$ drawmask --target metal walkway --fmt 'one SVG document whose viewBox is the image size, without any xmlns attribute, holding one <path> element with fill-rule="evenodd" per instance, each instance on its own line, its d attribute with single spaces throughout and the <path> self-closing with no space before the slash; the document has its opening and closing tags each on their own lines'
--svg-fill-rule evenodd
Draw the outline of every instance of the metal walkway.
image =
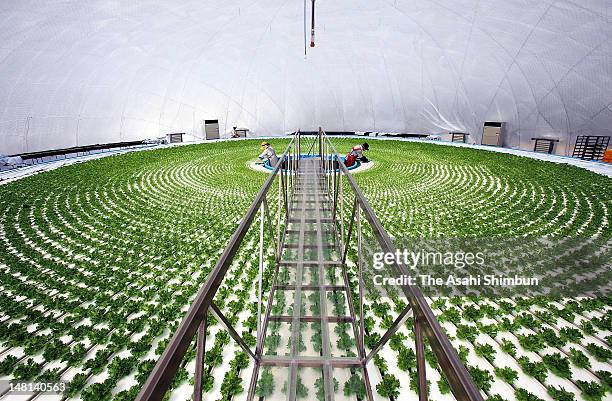
<svg viewBox="0 0 612 401">
<path fill-rule="evenodd" d="M 172 380 L 180 366 L 186 363 L 185 356 L 195 347 L 194 401 L 202 401 L 204 374 L 213 368 L 205 363 L 208 314 L 212 314 L 234 340 L 253 361 L 245 400 L 323 400 L 346 399 L 358 401 L 374 401 L 368 373 L 373 358 L 412 314 L 416 363 L 418 401 L 427 401 L 427 368 L 425 358 L 425 338 L 439 365 L 440 373 L 446 377 L 453 394 L 458 401 L 484 401 L 482 396 L 433 313 L 420 289 L 415 286 L 401 286 L 396 289 L 409 302 L 376 343 L 365 346 L 364 310 L 365 284 L 363 274 L 362 225 L 366 226 L 383 252 L 392 253 L 397 249 L 324 131 L 320 130 L 317 136 L 305 137 L 307 154 L 301 152 L 302 133 L 297 132 L 257 195 L 189 309 L 138 395 L 137 401 L 161 400 L 172 385 Z M 255 351 L 251 349 L 216 304 L 214 298 L 257 215 L 259 219 L 259 261 Z M 393 263 L 389 266 L 396 275 L 408 275 L 407 267 Z M 356 280 L 349 284 L 347 261 L 352 261 L 351 274 Z M 273 263 L 263 263 L 273 248 Z M 272 283 L 263 281 L 272 272 Z M 275 214 L 271 213 L 269 203 L 276 207 Z M 277 197 L 272 189 L 278 183 Z M 387 318 L 395 317 L 389 312 Z"/>
<path fill-rule="evenodd" d="M 342 256 L 333 213 L 333 200 L 330 195 L 320 157 L 304 159 L 299 164 L 279 265 L 271 295 L 273 300 L 272 307 L 267 310 L 264 326 L 265 331 L 263 356 L 260 362 L 261 366 L 278 366 L 287 368 L 286 389 L 288 400 L 295 400 L 303 382 L 320 380 L 319 391 L 323 393 L 326 400 L 334 400 L 334 373 L 340 376 L 355 376 L 361 381 L 362 375 L 367 375 L 357 354 L 355 314 L 348 288 L 347 278 L 342 269 Z M 287 340 L 278 345 L 277 336 Z"/>
</svg>

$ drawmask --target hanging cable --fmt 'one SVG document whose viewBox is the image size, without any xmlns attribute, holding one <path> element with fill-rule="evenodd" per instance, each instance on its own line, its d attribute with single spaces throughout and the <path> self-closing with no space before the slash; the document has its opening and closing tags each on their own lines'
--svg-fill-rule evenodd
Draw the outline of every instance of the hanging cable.
<svg viewBox="0 0 612 401">
<path fill-rule="evenodd" d="M 304 24 L 303 28 L 304 34 L 304 55 L 306 59 L 307 51 L 307 23 L 306 19 L 307 11 L 307 0 L 304 0 Z"/>
<path fill-rule="evenodd" d="M 312 7 L 311 12 L 311 36 L 310 47 L 315 47 L 315 41 L 314 43 L 315 33 L 315 0 L 311 0 Z"/>
</svg>

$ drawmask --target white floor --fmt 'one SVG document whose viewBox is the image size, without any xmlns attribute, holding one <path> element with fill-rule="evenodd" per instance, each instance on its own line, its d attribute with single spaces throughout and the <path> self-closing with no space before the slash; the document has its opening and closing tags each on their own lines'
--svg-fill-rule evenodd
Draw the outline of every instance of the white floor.
<svg viewBox="0 0 612 401">
<path fill-rule="evenodd" d="M 259 165 L 257 161 L 253 161 L 249 163 L 248 162 L 248 167 L 259 172 L 270 173 L 273 171 L 268 169 L 261 164 L 260 163 Z M 370 161 L 367 163 L 363 163 L 358 167 L 349 171 L 352 173 L 358 173 L 369 169 L 374 165 L 374 161 Z"/>
</svg>

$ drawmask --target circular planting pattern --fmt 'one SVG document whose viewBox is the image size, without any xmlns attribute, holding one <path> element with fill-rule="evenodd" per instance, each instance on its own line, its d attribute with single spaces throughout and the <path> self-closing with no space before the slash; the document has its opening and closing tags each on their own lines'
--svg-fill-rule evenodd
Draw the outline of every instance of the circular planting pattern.
<svg viewBox="0 0 612 401">
<path fill-rule="evenodd" d="M 612 233 L 610 220 L 612 209 L 612 179 L 571 166 L 493 152 L 414 142 L 372 141 L 368 157 L 376 161 L 371 170 L 354 176 L 388 233 L 397 240 L 408 238 L 512 238 L 516 237 L 595 238 L 601 243 L 609 243 Z M 513 400 L 524 401 L 550 400 L 563 401 L 577 400 L 596 401 L 610 396 L 612 367 L 612 303 L 610 298 L 554 300 L 547 298 L 482 299 L 473 296 L 431 300 L 431 306 L 478 386 L 491 401 Z M 382 380 L 378 393 L 390 394 L 392 388 L 401 400 L 415 395 L 417 379 L 411 318 L 374 363 L 389 379 Z M 372 347 L 403 308 L 405 299 L 366 297 L 366 346 Z M 429 398 L 435 400 L 454 399 L 431 350 L 426 348 Z M 410 377 L 409 386 L 404 386 L 406 374 Z M 345 148 L 351 142 L 341 142 Z"/>
<path fill-rule="evenodd" d="M 86 400 L 133 399 L 267 176 L 247 167 L 258 154 L 257 140 L 210 143 L 131 153 L 65 167 L 0 186 L 0 378 L 69 382 L 66 397 Z M 388 232 L 394 237 L 529 236 L 611 236 L 612 179 L 569 166 L 498 153 L 420 143 L 372 140 L 368 155 L 376 164 L 355 178 Z M 479 387 L 494 401 L 580 400 L 597 401 L 610 397 L 612 364 L 612 304 L 609 298 L 556 301 L 541 298 L 486 300 L 455 298 L 432 300 L 432 306 Z M 258 231 L 251 229 L 214 300 L 250 345 L 255 345 Z M 204 383 L 205 399 L 218 400 L 246 394 L 252 363 L 214 319 L 209 326 Z M 416 398 L 416 364 L 410 318 L 374 362 L 382 374 L 371 375 L 376 397 Z M 367 347 L 371 347 L 390 325 L 388 312 L 401 310 L 402 300 L 366 299 Z M 174 381 L 171 399 L 188 399 L 192 390 L 195 350 L 192 346 Z M 453 400 L 431 351 L 427 349 L 430 400 Z M 356 140 L 334 139 L 340 154 Z M 289 141 L 281 139 L 270 142 L 280 153 Z M 346 383 L 339 383 L 339 397 L 346 393 Z M 346 399 L 356 399 L 354 390 Z M 274 259 L 268 254 L 268 268 Z"/>
</svg>

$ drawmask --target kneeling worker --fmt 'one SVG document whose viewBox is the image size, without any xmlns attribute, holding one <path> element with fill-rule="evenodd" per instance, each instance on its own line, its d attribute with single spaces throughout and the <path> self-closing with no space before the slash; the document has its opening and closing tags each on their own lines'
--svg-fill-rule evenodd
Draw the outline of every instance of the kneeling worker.
<svg viewBox="0 0 612 401">
<path fill-rule="evenodd" d="M 346 157 L 345 164 L 348 167 L 352 166 L 356 162 L 354 161 L 359 161 L 365 163 L 369 161 L 363 152 L 369 150 L 369 146 L 367 142 L 361 145 L 357 145 L 353 147 Z"/>
<path fill-rule="evenodd" d="M 279 159 L 275 151 L 271 145 L 267 142 L 262 142 L 261 145 L 261 149 L 264 151 L 257 157 L 260 159 L 265 163 L 267 161 L 269 162 L 270 166 L 275 167 L 279 160 Z"/>
</svg>

